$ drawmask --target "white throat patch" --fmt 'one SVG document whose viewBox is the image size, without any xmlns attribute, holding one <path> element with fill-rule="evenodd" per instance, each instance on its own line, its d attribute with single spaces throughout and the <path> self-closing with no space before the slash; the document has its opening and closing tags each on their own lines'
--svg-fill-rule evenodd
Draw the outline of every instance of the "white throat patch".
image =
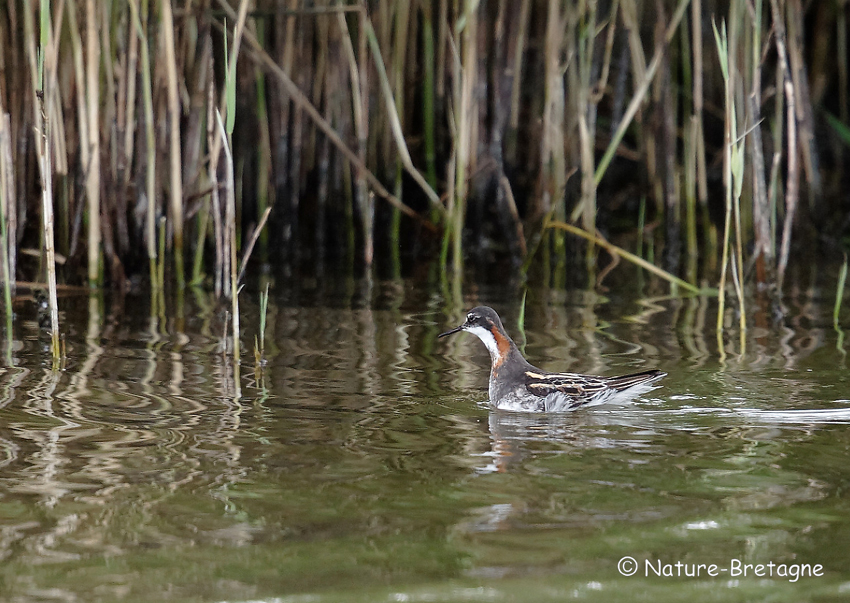
<svg viewBox="0 0 850 603">
<path fill-rule="evenodd" d="M 500 358 L 501 354 L 494 336 L 491 331 L 483 327 L 478 326 L 474 326 L 465 330 L 477 336 L 484 344 L 490 353 L 492 359 Z"/>
</svg>

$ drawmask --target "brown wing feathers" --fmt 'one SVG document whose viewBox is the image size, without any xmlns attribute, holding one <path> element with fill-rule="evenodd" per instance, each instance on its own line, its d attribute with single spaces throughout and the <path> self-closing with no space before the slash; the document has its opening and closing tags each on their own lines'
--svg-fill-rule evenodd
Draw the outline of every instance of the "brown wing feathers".
<svg viewBox="0 0 850 603">
<path fill-rule="evenodd" d="M 559 392 L 568 396 L 579 398 L 591 397 L 595 394 L 605 389 L 607 385 L 603 380 L 576 374 L 540 374 L 529 371 L 525 373 L 526 379 L 526 387 L 530 393 L 543 397 L 553 393 Z"/>
<path fill-rule="evenodd" d="M 610 378 L 606 380 L 606 384 L 610 387 L 618 391 L 624 390 L 639 384 L 648 384 L 660 379 L 667 374 L 657 370 L 650 370 L 623 376 Z"/>
<path fill-rule="evenodd" d="M 667 374 L 656 370 L 651 370 L 624 376 L 608 378 L 599 378 L 576 374 L 567 373 L 563 374 L 545 374 L 529 371 L 525 372 L 527 390 L 532 394 L 542 397 L 558 392 L 571 397 L 580 398 L 589 398 L 609 388 L 617 391 L 621 391 L 640 384 L 649 384 L 663 377 Z"/>
</svg>

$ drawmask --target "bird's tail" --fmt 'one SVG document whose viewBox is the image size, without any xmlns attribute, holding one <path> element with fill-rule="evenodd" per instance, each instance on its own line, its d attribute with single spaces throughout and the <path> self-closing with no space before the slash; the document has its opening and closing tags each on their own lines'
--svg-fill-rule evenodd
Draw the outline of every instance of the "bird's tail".
<svg viewBox="0 0 850 603">
<path fill-rule="evenodd" d="M 650 370 L 623 376 L 613 377 L 607 380 L 607 385 L 612 388 L 618 391 L 622 391 L 638 385 L 647 385 L 651 384 L 667 375 L 667 373 L 656 370 Z"/>
</svg>

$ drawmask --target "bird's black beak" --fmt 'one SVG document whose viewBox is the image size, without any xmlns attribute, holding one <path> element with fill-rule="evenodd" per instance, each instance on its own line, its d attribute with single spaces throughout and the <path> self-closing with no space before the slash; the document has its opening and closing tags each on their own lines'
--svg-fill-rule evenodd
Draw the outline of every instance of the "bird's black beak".
<svg viewBox="0 0 850 603">
<path fill-rule="evenodd" d="M 466 323 L 463 324 L 450 330 L 439 335 L 438 334 L 438 338 L 441 338 L 452 334 L 460 331 L 464 330 Z"/>
</svg>

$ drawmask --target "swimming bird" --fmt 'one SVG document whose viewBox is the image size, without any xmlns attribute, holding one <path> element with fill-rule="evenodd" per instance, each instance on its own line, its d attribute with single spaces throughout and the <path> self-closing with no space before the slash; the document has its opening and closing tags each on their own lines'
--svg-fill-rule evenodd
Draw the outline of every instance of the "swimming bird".
<svg viewBox="0 0 850 603">
<path fill-rule="evenodd" d="M 605 402 L 620 394 L 629 397 L 648 391 L 653 383 L 667 375 L 663 371 L 653 370 L 616 377 L 591 376 L 573 373 L 554 373 L 541 370 L 528 363 L 505 330 L 497 313 L 487 306 L 479 306 L 469 311 L 463 324 L 438 336 L 441 338 L 464 330 L 477 336 L 490 352 L 491 368 L 489 383 L 490 404 L 498 409 L 543 412 L 556 412 L 572 410 L 578 407 Z"/>
</svg>

